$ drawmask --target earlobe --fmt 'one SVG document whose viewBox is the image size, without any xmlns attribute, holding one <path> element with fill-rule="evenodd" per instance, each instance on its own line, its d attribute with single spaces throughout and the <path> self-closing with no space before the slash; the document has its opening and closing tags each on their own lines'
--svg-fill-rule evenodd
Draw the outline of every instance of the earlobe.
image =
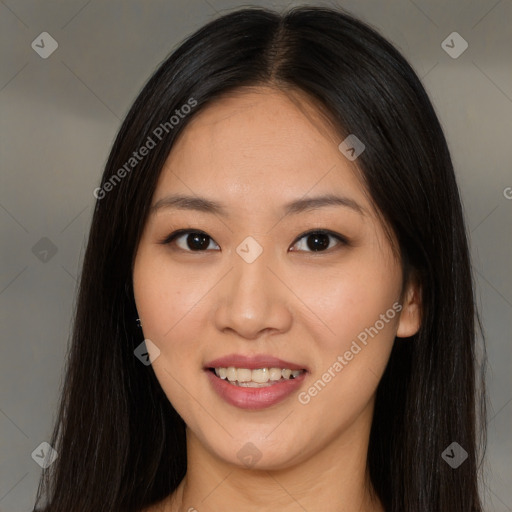
<svg viewBox="0 0 512 512">
<path fill-rule="evenodd" d="M 402 305 L 403 307 L 400 316 L 396 337 L 405 338 L 412 336 L 417 333 L 421 325 L 422 308 L 421 307 L 421 286 L 415 281 L 410 283 L 405 294 L 405 299 Z"/>
</svg>

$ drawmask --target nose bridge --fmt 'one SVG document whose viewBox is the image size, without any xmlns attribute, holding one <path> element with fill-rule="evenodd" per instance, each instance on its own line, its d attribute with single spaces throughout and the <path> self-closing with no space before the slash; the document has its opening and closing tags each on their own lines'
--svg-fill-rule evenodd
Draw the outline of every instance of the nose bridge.
<svg viewBox="0 0 512 512">
<path fill-rule="evenodd" d="M 221 305 L 217 311 L 217 324 L 220 329 L 230 328 L 242 336 L 253 339 L 260 331 L 267 329 L 274 329 L 281 330 L 286 328 L 290 320 L 290 316 L 283 293 L 282 287 L 272 271 L 272 252 L 270 248 L 264 248 L 255 238 L 248 236 L 237 247 L 233 255 L 232 270 L 228 275 L 226 285 L 222 287 Z"/>
<path fill-rule="evenodd" d="M 271 265 L 270 258 L 270 248 L 264 249 L 262 244 L 258 242 L 254 237 L 248 236 L 237 246 L 233 261 L 234 268 L 232 279 L 232 307 L 239 306 L 241 310 L 246 310 L 246 316 L 255 317 L 258 313 L 262 313 L 269 306 L 268 295 L 273 290 L 272 274 L 267 267 Z"/>
</svg>

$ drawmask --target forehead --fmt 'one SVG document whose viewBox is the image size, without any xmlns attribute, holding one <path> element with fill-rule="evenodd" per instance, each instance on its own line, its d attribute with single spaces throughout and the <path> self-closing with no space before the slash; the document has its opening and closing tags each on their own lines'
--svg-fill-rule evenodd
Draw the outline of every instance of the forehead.
<svg viewBox="0 0 512 512">
<path fill-rule="evenodd" d="M 237 90 L 213 102 L 193 117 L 175 142 L 164 167 L 157 188 L 155 200 L 170 190 L 205 195 L 215 190 L 227 201 L 246 201 L 254 197 L 263 202 L 273 201 L 286 202 L 308 194 L 323 194 L 336 191 L 369 206 L 364 188 L 357 174 L 355 164 L 347 159 L 338 149 L 341 138 L 338 132 L 319 107 L 304 94 L 296 91 L 287 93 L 266 87 Z"/>
</svg>

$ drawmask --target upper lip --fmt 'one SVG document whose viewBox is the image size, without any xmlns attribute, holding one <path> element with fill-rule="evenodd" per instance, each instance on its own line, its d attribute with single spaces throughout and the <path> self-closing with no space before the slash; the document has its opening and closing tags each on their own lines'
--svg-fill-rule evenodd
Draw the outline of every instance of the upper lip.
<svg viewBox="0 0 512 512">
<path fill-rule="evenodd" d="M 229 367 L 253 369 L 268 368 L 277 368 L 295 370 L 308 370 L 305 366 L 291 362 L 265 354 L 248 356 L 240 354 L 230 354 L 210 361 L 205 365 L 205 369 L 212 368 Z"/>
</svg>

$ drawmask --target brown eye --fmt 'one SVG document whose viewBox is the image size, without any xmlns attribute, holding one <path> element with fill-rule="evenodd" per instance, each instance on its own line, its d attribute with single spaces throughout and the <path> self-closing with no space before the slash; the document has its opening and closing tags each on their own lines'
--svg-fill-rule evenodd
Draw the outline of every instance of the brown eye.
<svg viewBox="0 0 512 512">
<path fill-rule="evenodd" d="M 314 252 L 325 252 L 329 247 L 331 242 L 330 239 L 334 239 L 338 241 L 338 245 L 347 245 L 347 240 L 342 236 L 332 232 L 324 230 L 318 230 L 314 231 L 311 231 L 302 235 L 298 240 L 305 239 L 306 243 L 301 246 L 300 250 L 304 250 Z M 295 245 L 299 242 L 295 242 Z"/>
<path fill-rule="evenodd" d="M 182 250 L 192 252 L 202 252 L 206 251 L 213 240 L 209 235 L 200 231 L 186 230 L 179 230 L 172 233 L 161 243 L 166 244 L 170 244 L 176 241 L 176 245 Z"/>
</svg>

